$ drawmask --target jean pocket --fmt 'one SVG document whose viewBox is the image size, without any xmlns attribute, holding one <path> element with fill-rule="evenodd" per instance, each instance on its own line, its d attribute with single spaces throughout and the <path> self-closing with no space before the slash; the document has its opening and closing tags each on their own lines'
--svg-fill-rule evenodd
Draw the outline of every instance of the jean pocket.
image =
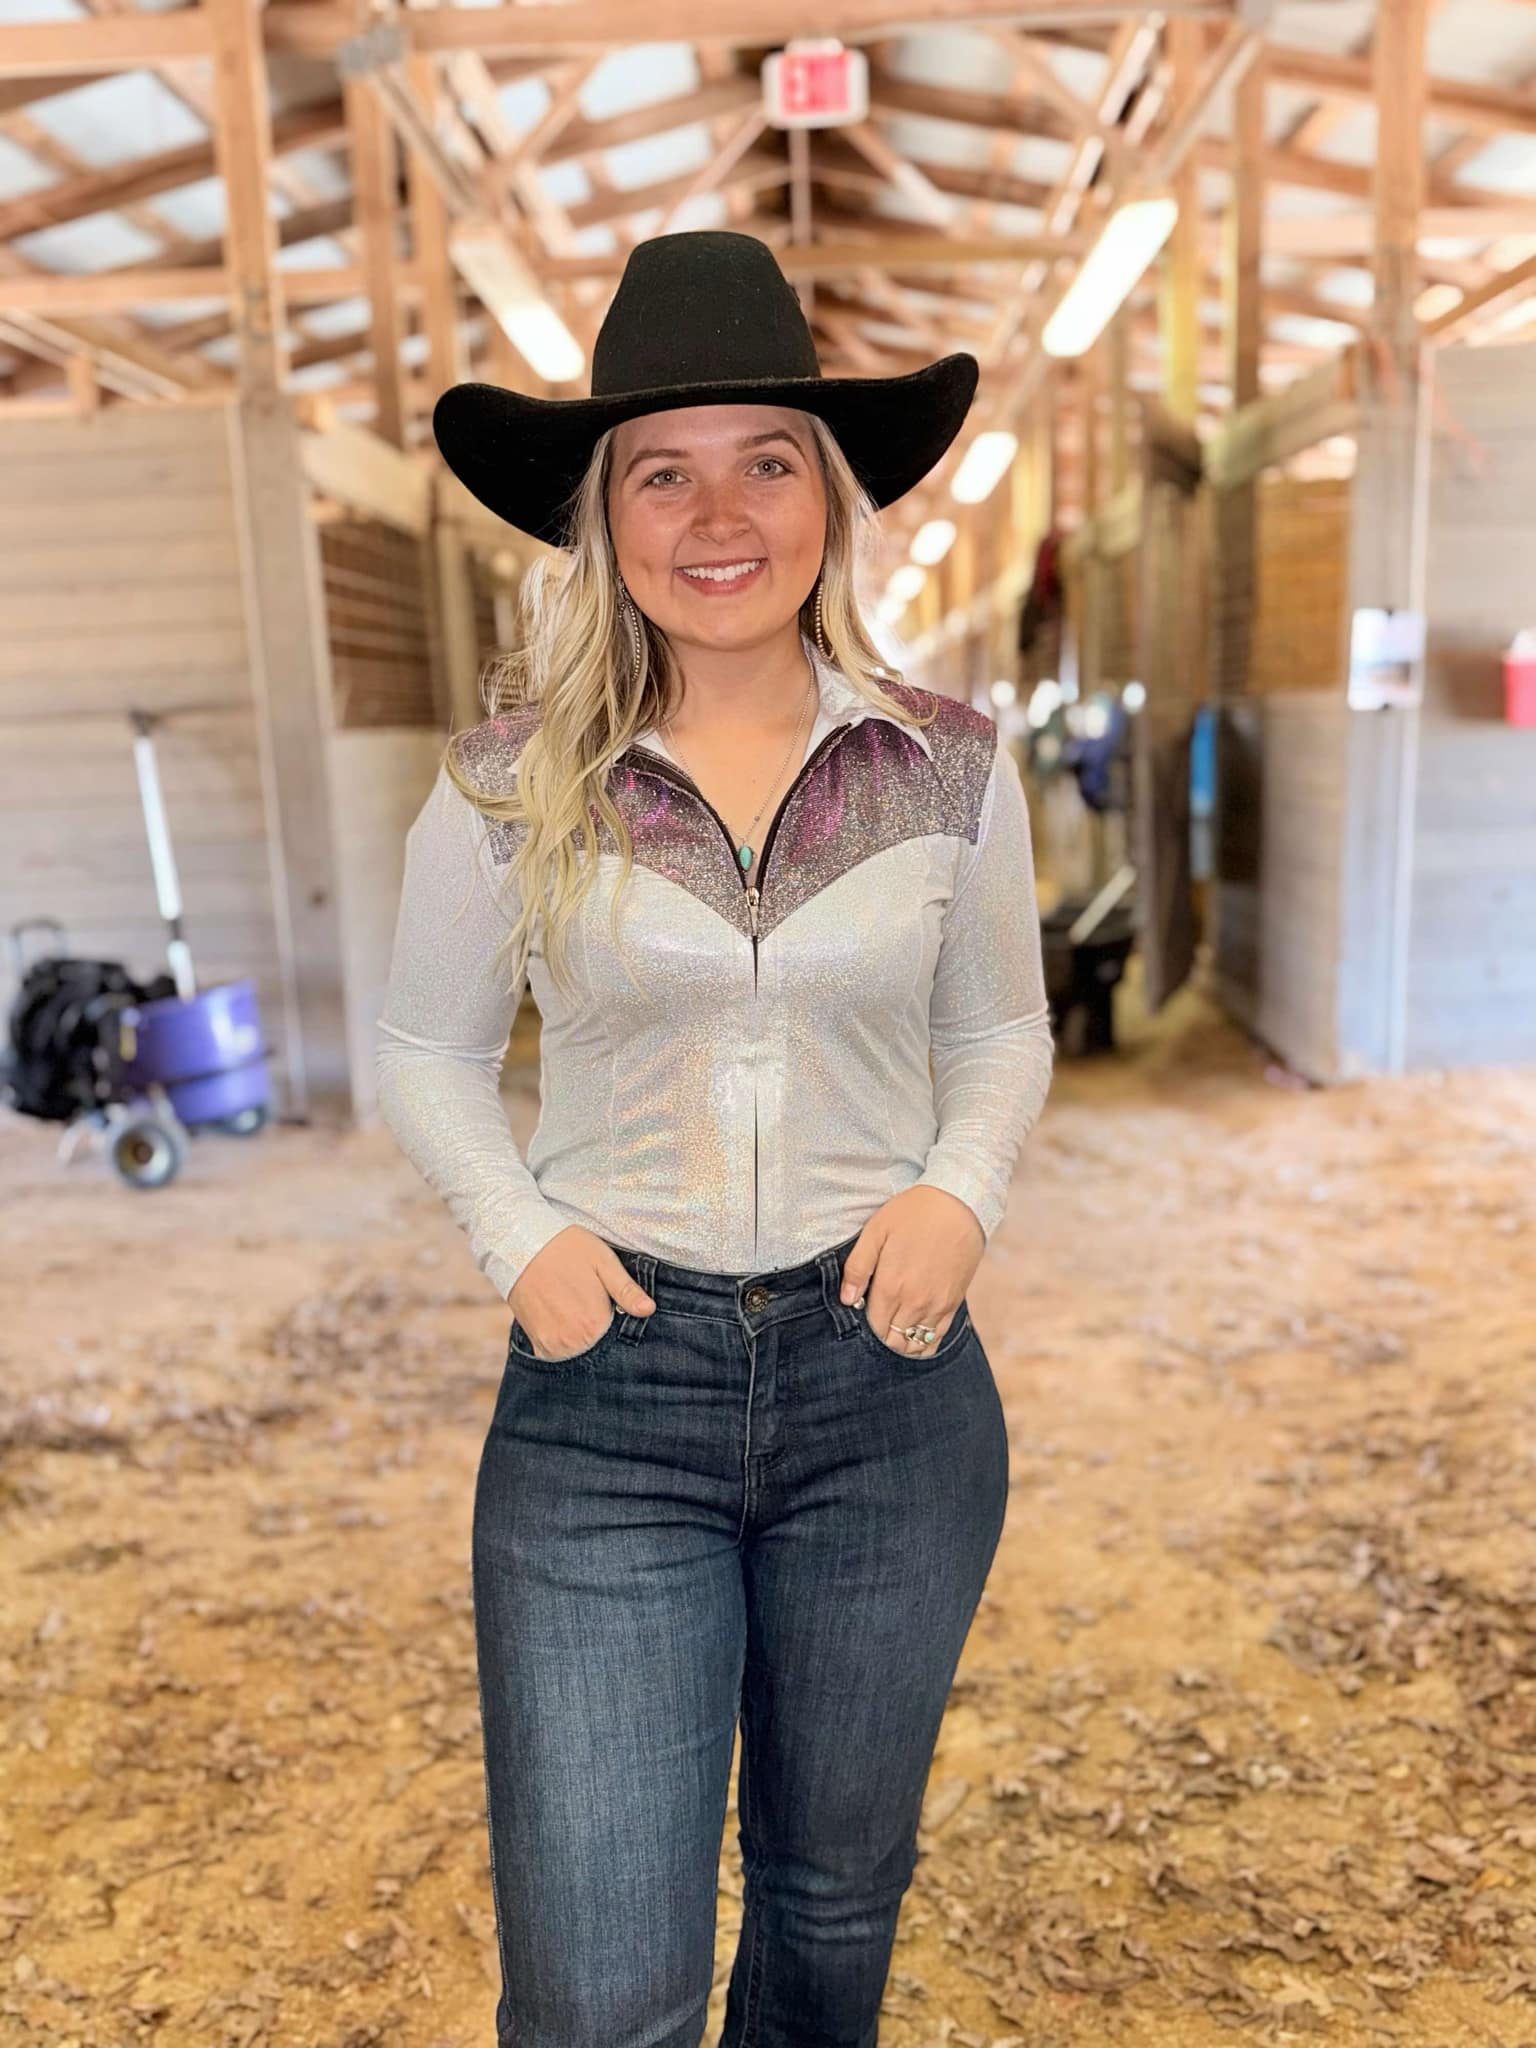
<svg viewBox="0 0 1536 2048">
<path fill-rule="evenodd" d="M 931 1366 L 944 1362 L 960 1351 L 973 1331 L 967 1299 L 963 1298 L 955 1310 L 948 1327 L 936 1347 L 924 1347 L 921 1351 L 899 1349 L 877 1334 L 870 1322 L 867 1310 L 859 1311 L 859 1326 L 867 1342 L 889 1358 L 904 1366 L 918 1367 Z"/>
<path fill-rule="evenodd" d="M 595 1356 L 615 1331 L 619 1320 L 616 1305 L 612 1305 L 609 1322 L 593 1343 L 578 1352 L 557 1358 L 548 1358 L 534 1351 L 527 1333 L 520 1321 L 514 1318 L 510 1327 L 508 1341 L 508 1354 L 527 1366 L 552 1370 L 561 1370 L 575 1366 Z"/>
</svg>

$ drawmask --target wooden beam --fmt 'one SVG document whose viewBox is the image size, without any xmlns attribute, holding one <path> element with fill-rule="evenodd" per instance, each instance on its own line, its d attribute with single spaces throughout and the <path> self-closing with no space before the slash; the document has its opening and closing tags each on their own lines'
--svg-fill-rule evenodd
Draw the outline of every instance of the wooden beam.
<svg viewBox="0 0 1536 2048">
<path fill-rule="evenodd" d="M 1214 49 L 1205 55 L 1200 24 L 1176 18 L 1168 23 L 1169 49 L 1174 54 L 1176 103 L 1171 121 L 1137 174 L 1138 183 L 1150 184 L 1177 179 L 1187 170 L 1193 174 L 1192 150 L 1219 94 L 1240 81 L 1261 50 L 1263 40 L 1258 31 L 1237 20 L 1228 25 Z M 1198 183 L 1191 174 L 1190 192 L 1197 197 Z M 1181 89 L 1176 81 L 1181 67 L 1186 81 Z"/>
<path fill-rule="evenodd" d="M 1440 340 L 1487 307 L 1536 290 L 1536 255 L 1491 278 L 1486 285 L 1466 293 L 1460 303 L 1425 324 L 1423 330 L 1425 337 Z"/>
<path fill-rule="evenodd" d="M 1425 94 L 1428 114 L 1485 132 L 1536 133 L 1536 102 L 1528 92 L 1435 77 L 1426 81 Z M 1369 58 L 1309 51 L 1277 43 L 1269 44 L 1270 75 L 1275 82 L 1330 95 L 1366 102 L 1374 98 L 1374 70 Z"/>
<path fill-rule="evenodd" d="M 1262 53 L 1248 67 L 1233 101 L 1234 149 L 1228 219 L 1229 239 L 1224 279 L 1228 323 L 1229 381 L 1235 408 L 1259 397 L 1264 298 L 1261 276 L 1264 191 L 1266 91 Z"/>
<path fill-rule="evenodd" d="M 270 146 L 269 95 L 259 16 L 247 0 L 204 0 L 214 43 L 212 73 L 215 101 L 214 145 L 226 202 L 225 248 L 233 329 L 238 343 L 238 380 L 242 396 L 269 399 L 276 395 L 286 370 L 283 318 L 275 262 L 276 240 L 268 193 Z"/>
<path fill-rule="evenodd" d="M 872 265 L 858 274 L 858 284 L 879 310 L 875 316 L 904 328 L 914 335 L 919 345 L 935 356 L 945 353 L 962 340 L 982 340 L 985 330 L 978 331 L 974 323 L 966 323 L 926 313 L 910 290 L 894 282 L 884 269 Z"/>
<path fill-rule="evenodd" d="M 878 345 L 865 339 L 854 316 L 827 305 L 824 300 L 816 306 L 816 325 L 847 358 L 853 373 L 882 375 L 890 372 L 891 364 Z"/>
<path fill-rule="evenodd" d="M 1266 231 L 1267 246 L 1273 254 L 1341 258 L 1365 258 L 1375 246 L 1377 223 L 1376 212 L 1353 211 L 1319 216 L 1287 216 L 1269 221 Z M 1536 198 L 1513 194 L 1506 203 L 1493 207 L 1469 206 L 1423 208 L 1419 215 L 1419 238 L 1494 241 L 1505 236 L 1536 233 Z"/>
<path fill-rule="evenodd" d="M 322 432 L 303 432 L 300 437 L 300 457 L 304 475 L 313 488 L 367 513 L 400 530 L 424 537 L 430 527 L 433 489 L 433 473 L 368 430 L 339 421 Z"/>
<path fill-rule="evenodd" d="M 1040 256 L 1049 259 L 1081 252 L 1081 240 L 1074 237 L 946 237 L 903 230 L 898 223 L 893 232 L 875 241 L 821 243 L 808 246 L 787 246 L 775 251 L 780 266 L 789 278 L 856 272 L 874 262 L 883 267 L 961 268 L 973 264 L 1022 264 Z M 534 266 L 541 279 L 616 277 L 622 273 L 624 258 L 545 259 Z"/>
<path fill-rule="evenodd" d="M 1232 412 L 1239 412 L 1261 399 L 1264 322 L 1268 307 L 1261 274 L 1265 204 L 1266 136 L 1265 65 L 1261 52 L 1240 79 L 1232 104 L 1232 141 L 1222 291 L 1225 319 L 1226 380 Z M 1208 533 L 1223 586 L 1249 590 L 1255 587 L 1258 532 L 1258 479 L 1252 476 L 1221 494 Z M 1253 629 L 1252 606 L 1231 606 L 1217 630 L 1209 682 L 1215 695 L 1241 696 L 1249 687 Z"/>
<path fill-rule="evenodd" d="M 1101 397 L 1105 380 L 1101 344 L 1096 344 L 1077 361 L 1075 381 L 1078 391 L 1081 419 L 1082 485 L 1083 510 L 1085 518 L 1097 510 L 1106 492 L 1107 472 L 1100 460 Z"/>
<path fill-rule="evenodd" d="M 911 18 L 898 0 L 735 0 L 727 11 L 714 0 L 654 0 L 639 23 L 632 0 L 572 0 L 531 19 L 523 5 L 411 11 L 406 17 L 414 47 L 442 52 L 463 49 L 559 57 L 633 45 L 641 31 L 648 41 L 681 41 L 739 48 L 775 48 L 794 38 L 836 36 L 852 42 L 882 36 Z M 1117 22 L 1125 12 L 1122 0 L 924 0 L 925 26 L 960 25 L 998 20 L 1027 25 L 1077 26 Z M 267 9 L 268 42 L 315 56 L 329 56 L 355 29 L 355 17 L 344 8 L 285 0 Z M 1162 12 L 1228 20 L 1234 14 L 1234 0 L 1166 0 Z"/>
<path fill-rule="evenodd" d="M 1178 419 L 1192 423 L 1198 411 L 1199 303 L 1202 278 L 1198 168 L 1189 153 L 1202 52 L 1199 24 L 1171 18 L 1164 32 L 1173 75 L 1172 130 L 1187 137 L 1181 162 L 1166 145 L 1157 151 L 1159 180 L 1169 179 L 1179 212 L 1162 258 L 1160 299 L 1164 373 L 1163 387 L 1166 406 Z"/>
<path fill-rule="evenodd" d="M 1044 216 L 1046 228 L 1059 232 L 1078 222 L 1090 184 L 1104 159 L 1103 131 L 1119 124 L 1158 47 L 1158 31 L 1147 21 L 1125 21 L 1115 32 L 1109 47 L 1107 69 L 1095 107 L 1096 129 L 1079 137 L 1070 164 L 1052 196 Z M 1048 373 L 1048 361 L 1038 346 L 1039 333 L 1058 294 L 1049 287 L 1050 266 L 1039 261 L 1027 267 L 1001 305 L 983 361 L 990 368 L 1000 368 L 1023 329 L 1026 342 L 1033 342 L 1023 374 L 1029 381 L 1029 390 L 1014 388 L 999 401 L 999 424 L 1004 426 Z M 1158 87 L 1150 80 L 1139 104 L 1156 101 Z"/>
<path fill-rule="evenodd" d="M 1021 78 L 1026 79 L 1039 98 L 1052 105 L 1073 132 L 1085 134 L 1099 132 L 1108 139 L 1107 131 L 1100 131 L 1096 110 L 1077 95 L 1056 70 L 1046 45 L 1004 25 L 989 27 L 989 35 L 1001 47 L 1015 67 L 1015 92 Z"/>
<path fill-rule="evenodd" d="M 973 224 L 973 232 L 986 232 L 985 208 L 1000 204 L 1041 212 L 1046 210 L 1053 188 L 1042 181 L 1018 177 L 1003 168 L 954 166 L 911 155 L 907 159 L 939 193 L 976 203 L 978 217 Z M 812 176 L 817 183 L 846 187 L 867 194 L 883 191 L 888 181 L 865 156 L 841 143 L 833 131 L 823 131 L 813 141 Z M 993 144 L 1004 161 L 1013 153 L 1013 141 L 1001 133 Z"/>
<path fill-rule="evenodd" d="M 571 119 L 546 147 L 539 162 L 551 166 L 573 160 L 583 162 L 606 151 L 729 114 L 744 114 L 749 107 L 761 104 L 761 86 L 758 79 L 732 76 L 705 84 L 696 91 L 596 121 Z M 412 21 L 426 16 L 413 14 Z"/>
<path fill-rule="evenodd" d="M 480 189 L 439 134 L 445 115 L 456 121 L 457 109 L 433 98 L 431 110 L 421 100 L 416 80 L 434 80 L 434 59 L 411 52 L 402 62 L 382 64 L 366 74 L 409 162 L 415 165 L 417 179 L 431 181 L 446 212 L 457 218 L 467 218 L 481 211 Z M 476 175 L 484 169 L 483 153 L 470 141 L 462 144 L 473 160 Z"/>
<path fill-rule="evenodd" d="M 368 271 L 364 265 L 349 265 L 332 268 L 290 269 L 284 273 L 285 297 L 289 304 L 327 304 L 366 293 L 368 288 Z M 395 264 L 396 291 L 405 299 L 410 300 L 419 288 L 415 266 Z"/>
<path fill-rule="evenodd" d="M 152 337 L 140 319 L 125 315 L 100 321 L 72 322 L 32 315 L 11 315 L 8 336 L 33 357 L 7 380 L 7 391 L 18 394 L 49 381 L 50 366 L 85 360 L 102 392 L 140 397 L 166 396 L 193 386 L 217 384 L 227 392 L 231 382 L 223 372 L 200 358 L 173 357 L 157 328 Z M 56 78 L 15 81 L 0 90 L 0 131 L 63 181 L 91 174 L 94 167 L 30 115 L 24 102 L 93 80 Z M 122 217 L 153 240 L 160 264 L 185 262 L 189 240 L 149 206 L 129 203 L 122 210 Z M 205 84 L 188 85 L 183 64 L 161 73 L 169 88 L 211 129 L 215 119 L 211 92 Z M 49 268 L 20 257 L 12 248 L 0 258 L 7 273 L 20 274 Z M 90 13 L 121 11 L 127 0 L 85 0 Z"/>
<path fill-rule="evenodd" d="M 141 305 L 226 296 L 232 288 L 233 273 L 222 266 L 180 270 L 86 273 L 30 273 L 0 276 L 0 310 L 41 313 L 118 311 Z"/>
<path fill-rule="evenodd" d="M 1419 288 L 1416 260 L 1425 185 L 1423 134 L 1426 96 L 1424 50 L 1427 28 L 1426 0 L 1381 0 L 1374 47 L 1377 105 L 1373 328 L 1394 355 L 1403 360 L 1415 352 L 1419 341 L 1413 305 Z"/>
<path fill-rule="evenodd" d="M 796 128 L 789 131 L 787 138 L 791 174 L 790 189 L 790 239 L 792 247 L 809 247 L 813 238 L 813 212 L 810 176 L 810 136 L 804 128 Z M 809 322 L 815 315 L 815 280 L 813 274 L 802 274 L 795 283 L 803 314 Z"/>
<path fill-rule="evenodd" d="M 500 170 L 505 170 L 522 161 L 537 163 L 543 160 L 548 149 L 579 112 L 581 90 L 603 59 L 599 56 L 553 67 L 545 79 L 551 100 L 543 115 L 522 135 L 514 135 L 509 147 L 500 153 L 491 167 L 492 181 Z"/>
<path fill-rule="evenodd" d="M 438 182 L 415 147 L 406 152 L 414 256 L 421 286 L 420 318 L 428 343 L 427 377 L 438 392 L 461 380 L 463 367 L 458 321 L 456 276 L 448 254 L 449 209 Z M 433 58 L 415 53 L 407 61 L 407 74 L 412 93 L 430 123 L 434 120 L 441 88 Z"/>
<path fill-rule="evenodd" d="M 1282 392 L 1253 402 L 1239 410 L 1207 440 L 1204 462 L 1205 474 L 1216 489 L 1226 489 L 1257 477 L 1260 472 L 1325 439 L 1356 430 L 1360 415 L 1356 356 L 1353 349 L 1329 360 Z"/>
<path fill-rule="evenodd" d="M 1369 327 L 1369 310 L 1350 306 L 1316 293 L 1310 293 L 1296 289 L 1270 286 L 1263 291 L 1263 302 L 1267 318 L 1285 316 L 1332 322 L 1356 332 L 1363 332 Z"/>
<path fill-rule="evenodd" d="M 94 82 L 98 73 L 83 72 L 78 74 L 61 76 L 45 74 L 0 81 L 0 118 L 41 99 L 69 92 Z M 5 34 L 0 29 L 0 39 Z"/>
<path fill-rule="evenodd" d="M 760 105 L 753 105 L 736 118 L 726 139 L 707 162 L 696 172 L 689 175 L 682 191 L 672 200 L 655 232 L 664 233 L 674 231 L 677 213 L 693 199 L 709 191 L 718 189 L 738 163 L 761 137 L 767 125 L 765 113 Z M 806 232 L 800 239 L 810 240 L 808 222 Z M 796 131 L 804 140 L 804 131 Z"/>
<path fill-rule="evenodd" d="M 1129 378 L 1130 332 L 1128 310 L 1123 306 L 1109 325 L 1106 338 L 1106 361 L 1110 408 L 1109 487 L 1111 494 L 1120 493 L 1130 480 L 1129 414 Z"/>
<path fill-rule="evenodd" d="M 1351 497 L 1345 618 L 1367 608 L 1423 613 L 1430 405 L 1421 375 L 1422 351 L 1412 305 L 1419 282 L 1416 255 L 1421 228 L 1427 0 L 1379 0 L 1373 55 L 1377 110 L 1375 293 L 1372 338 L 1362 363 L 1361 416 Z M 1414 810 L 1420 713 L 1405 707 L 1359 714 L 1348 721 L 1344 768 L 1336 1007 L 1339 1063 L 1343 1077 L 1401 1070 L 1406 1034 Z"/>
<path fill-rule="evenodd" d="M 379 436 L 398 448 L 405 446 L 405 408 L 401 384 L 401 307 L 397 290 L 395 248 L 397 193 L 394 131 L 371 84 L 365 78 L 344 77 L 343 95 L 347 113 L 355 212 L 370 310 L 370 328 L 377 407 L 374 425 Z"/>
<path fill-rule="evenodd" d="M 603 193 L 567 208 L 567 217 L 575 230 L 621 222 L 638 213 L 671 208 L 692 185 L 697 174 L 691 171 L 641 186 Z M 783 186 L 790 178 L 790 167 L 782 155 L 756 146 L 745 153 L 728 173 L 719 179 L 715 188 L 724 193 L 739 192 L 750 194 Z"/>
<path fill-rule="evenodd" d="M 190 58 L 211 58 L 214 53 L 213 28 L 205 8 L 197 6 L 161 12 L 147 12 L 72 21 L 14 24 L 0 27 L 0 77 L 46 77 L 69 74 L 101 74 Z"/>
<path fill-rule="evenodd" d="M 1289 147 L 1270 147 L 1264 155 L 1262 175 L 1266 183 L 1325 191 L 1368 203 L 1374 196 L 1374 165 L 1352 164 L 1308 155 Z M 1431 204 L 1441 207 L 1482 207 L 1507 205 L 1514 194 L 1492 188 L 1464 185 L 1448 172 L 1443 161 L 1426 165 L 1426 196 Z M 1220 137 L 1203 137 L 1196 152 L 1203 167 L 1229 172 L 1232 162 L 1232 145 Z M 1478 138 L 1467 151 L 1469 157 L 1486 145 Z"/>
<path fill-rule="evenodd" d="M 307 205 L 283 216 L 275 225 L 278 251 L 318 238 L 333 238 L 349 231 L 352 224 L 352 203 L 350 195 Z M 185 240 L 177 245 L 174 254 L 178 270 L 221 265 L 224 253 L 224 238 L 220 235 Z M 135 272 L 164 271 L 167 267 L 167 253 L 157 253 L 113 268 L 110 275 L 127 277 Z M 168 331 L 160 329 L 155 338 L 165 342 Z"/>
<path fill-rule="evenodd" d="M 1077 134 L 1051 103 L 1012 95 L 931 85 L 901 77 L 871 65 L 869 96 L 872 116 L 911 115 L 1013 134 L 1021 139 L 1075 140 Z"/>
<path fill-rule="evenodd" d="M 219 170 L 213 136 L 204 141 L 56 181 L 52 186 L 0 203 L 0 242 L 98 212 L 116 209 L 217 174 Z M 279 117 L 270 127 L 271 154 L 327 145 L 345 133 L 341 103 L 334 101 Z M 181 18 L 157 15 L 146 19 Z"/>
<path fill-rule="evenodd" d="M 46 380 L 45 365 L 63 365 L 83 351 L 89 354 L 98 380 L 104 388 L 138 400 L 191 398 L 201 392 L 212 392 L 223 402 L 234 392 L 234 381 L 211 365 L 175 353 L 158 339 L 151 341 L 118 320 L 83 317 L 60 319 L 55 315 L 31 312 L 0 319 L 0 332 L 41 359 L 9 380 L 8 389 L 19 392 Z M 30 274 L 12 252 L 0 250 L 0 277 L 13 278 Z"/>
<path fill-rule="evenodd" d="M 919 169 L 891 145 L 870 120 L 847 125 L 841 132 L 842 137 L 865 157 L 895 189 L 912 202 L 927 219 L 945 228 L 954 224 L 957 208 Z M 808 151 L 810 137 L 805 136 Z"/>
</svg>

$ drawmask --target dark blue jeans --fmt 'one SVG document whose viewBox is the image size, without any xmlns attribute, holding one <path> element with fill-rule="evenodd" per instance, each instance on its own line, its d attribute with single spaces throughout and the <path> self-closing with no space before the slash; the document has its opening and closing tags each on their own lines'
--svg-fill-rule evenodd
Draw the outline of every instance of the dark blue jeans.
<svg viewBox="0 0 1536 2048">
<path fill-rule="evenodd" d="M 699 2048 L 712 1981 L 719 1863 L 738 1715 L 742 1734 L 737 1817 L 744 1876 L 743 1915 L 720 2048 L 873 2048 L 902 1896 L 912 1880 L 920 1806 L 951 1682 L 1002 1531 L 1009 1476 L 1006 1428 L 989 1361 L 963 1302 L 933 1355 L 899 1354 L 837 1292 L 851 1238 L 796 1267 L 742 1277 L 694 1271 L 615 1245 L 621 1261 L 658 1304 L 649 1317 L 617 1312 L 591 1349 L 557 1363 L 538 1359 L 516 1321 L 478 1472 L 473 1514 L 472 1576 L 493 1889 L 503 1986 L 495 2015 L 499 2048 Z"/>
</svg>

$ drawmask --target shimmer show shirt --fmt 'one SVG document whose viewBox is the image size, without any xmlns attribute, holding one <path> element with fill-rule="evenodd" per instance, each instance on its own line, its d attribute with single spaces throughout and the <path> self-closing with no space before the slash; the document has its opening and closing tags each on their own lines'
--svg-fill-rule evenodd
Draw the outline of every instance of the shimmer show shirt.
<svg viewBox="0 0 1536 2048">
<path fill-rule="evenodd" d="M 806 640 L 821 700 L 802 763 L 766 830 L 752 878 L 739 867 L 730 830 L 654 733 L 637 737 L 609 769 L 608 787 L 635 843 L 615 948 L 609 914 L 621 863 L 616 842 L 600 825 L 597 878 L 569 933 L 574 999 L 554 986 L 537 933 L 526 976 L 541 1014 L 540 1117 L 524 1157 L 509 1131 L 498 1084 L 521 992 L 497 958 L 518 908 L 506 885 L 521 828 L 489 819 L 441 772 L 407 837 L 404 881 L 376 1057 L 382 1111 L 398 1142 L 465 1231 L 477 1265 L 504 1298 L 537 1252 L 568 1224 L 689 1268 L 743 1274 L 790 1266 L 859 1231 L 879 1204 L 915 1183 L 941 1188 L 968 1204 L 989 1240 L 1003 1215 L 1015 1158 L 1049 1090 L 1052 1050 L 1027 807 L 1016 763 L 990 718 L 960 702 L 890 681 L 885 694 L 936 719 L 916 729 L 876 709 Z M 529 705 L 490 718 L 454 739 L 457 758 L 482 796 L 506 794 L 540 711 Z"/>
</svg>

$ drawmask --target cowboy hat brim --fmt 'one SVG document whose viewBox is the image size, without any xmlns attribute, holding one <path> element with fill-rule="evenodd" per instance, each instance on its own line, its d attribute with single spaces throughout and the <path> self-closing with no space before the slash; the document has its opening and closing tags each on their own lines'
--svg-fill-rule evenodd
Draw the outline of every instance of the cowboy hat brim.
<svg viewBox="0 0 1536 2048">
<path fill-rule="evenodd" d="M 603 397 L 548 401 L 482 382 L 454 384 L 437 399 L 432 418 L 434 437 L 448 466 L 482 504 L 514 527 L 554 546 L 569 546 L 572 503 L 600 434 L 626 419 L 695 405 L 744 403 L 787 406 L 814 413 L 831 428 L 856 475 L 877 506 L 888 506 L 915 486 L 947 452 L 966 416 L 978 385 L 979 364 L 971 354 L 958 351 L 906 375 L 872 378 L 783 377 L 697 382 Z"/>
</svg>

